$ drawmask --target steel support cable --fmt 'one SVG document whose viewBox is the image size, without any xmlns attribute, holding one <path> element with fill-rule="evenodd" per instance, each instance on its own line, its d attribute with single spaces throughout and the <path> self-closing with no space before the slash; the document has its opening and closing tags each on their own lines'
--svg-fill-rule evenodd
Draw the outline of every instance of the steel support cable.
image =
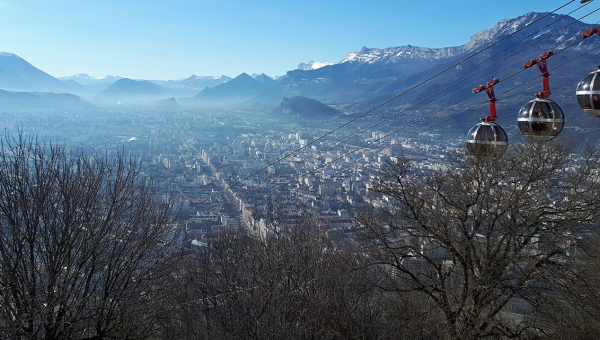
<svg viewBox="0 0 600 340">
<path fill-rule="evenodd" d="M 395 130 L 381 138 L 381 139 L 398 132 L 406 128 L 416 124 L 434 115 L 460 103 L 474 96 L 474 94 L 471 94 L 448 105 L 431 113 L 417 119 Z M 510 92 L 540 77 L 540 74 L 523 82 L 507 91 L 504 91 L 502 94 Z M 600 47 L 600 46 L 591 49 L 563 63 L 556 67 L 552 68 L 552 70 L 556 69 Z M 553 54 L 557 55 L 574 46 L 582 42 L 583 38 L 574 42 Z M 489 100 L 485 100 L 478 104 L 471 107 L 451 117 L 455 117 L 481 105 L 489 102 Z M 522 72 L 523 72 L 527 69 L 522 69 L 504 78 L 505 79 L 509 79 L 516 76 Z M 336 143 L 337 144 L 323 151 L 324 152 L 329 151 L 338 146 L 350 138 L 346 138 L 346 139 Z M 315 156 L 303 160 L 312 160 Z M 440 123 L 435 123 L 432 127 L 437 125 Z M 431 127 L 427 127 L 424 131 L 425 131 Z M 372 143 L 366 144 L 371 145 Z"/>
<path fill-rule="evenodd" d="M 366 148 L 392 135 L 418 123 L 442 111 L 474 96 L 474 94 L 470 95 L 447 106 L 418 119 L 393 131 L 344 154 L 306 173 L 313 173 L 326 167 L 348 156 Z M 462 111 L 445 119 L 425 128 L 414 134 L 402 140 L 406 140 L 415 136 L 453 118 L 457 117 L 473 109 L 489 102 L 489 100 L 485 100 L 473 105 Z M 572 58 L 553 68 L 550 70 L 555 70 L 599 48 L 599 45 L 591 49 Z M 502 95 L 513 91 L 520 87 L 526 85 L 542 76 L 538 75 L 527 80 L 520 84 L 515 86 L 508 90 L 501 93 Z M 555 55 L 560 53 L 580 43 L 585 39 L 580 39 L 555 53 Z M 526 70 L 522 69 L 505 78 L 508 79 L 513 77 Z M 249 189 L 239 194 L 239 195 L 243 195 L 256 190 L 257 189 Z M 268 191 L 270 192 L 283 186 L 282 184 Z M 221 205 L 228 203 L 230 201 L 227 201 L 220 204 Z M 330 151 L 333 147 L 332 147 L 324 151 Z M 507 117 L 515 116 L 517 114 L 514 114 Z M 313 157 L 304 160 L 311 160 Z M 288 171 L 281 174 L 285 175 Z M 334 147 L 339 146 L 337 143 Z"/>
<path fill-rule="evenodd" d="M 405 139 L 413 137 L 418 134 L 428 130 L 440 124 L 465 113 L 473 109 L 489 102 L 489 100 L 485 100 L 466 109 L 426 128 L 418 132 L 418 133 L 405 138 Z M 597 46 L 570 59 L 549 70 L 549 71 L 553 71 L 585 55 L 595 50 L 600 48 L 600 45 Z M 511 92 L 541 77 L 541 75 L 538 75 L 527 80 L 522 83 L 511 88 L 499 94 L 502 95 Z M 576 41 L 555 53 L 553 54 L 556 55 L 582 42 L 585 39 L 581 39 Z M 410 125 L 414 125 L 414 122 L 413 122 L 389 133 L 379 139 L 380 140 L 398 132 Z M 422 118 L 427 118 L 434 114 L 442 111 L 451 106 L 456 104 L 452 104 L 447 107 L 432 113 Z M 505 79 L 509 79 L 526 70 L 523 69 L 505 78 Z M 519 113 L 506 116 L 508 117 L 512 117 L 517 115 Z M 373 144 L 372 142 L 362 147 L 364 147 Z M 470 98 L 472 95 L 464 98 Z"/>
<path fill-rule="evenodd" d="M 335 159 L 309 172 L 314 172 L 323 169 L 339 160 L 368 147 L 398 132 L 411 125 L 415 125 L 416 121 L 399 128 L 375 140 L 365 144 Z M 466 109 L 458 113 L 436 123 L 421 130 L 414 134 L 404 138 L 401 140 L 407 140 L 438 125 L 457 117 L 473 109 L 489 102 L 490 101 L 486 100 L 473 105 Z M 555 70 L 564 65 L 596 49 L 600 48 L 600 45 L 583 53 L 551 69 L 551 70 Z M 522 86 L 539 78 L 541 76 L 537 76 L 531 78 L 524 82 L 502 93 L 503 94 L 508 93 Z M 279 186 L 268 191 L 273 191 L 281 187 Z M 444 108 L 431 114 L 439 113 Z M 522 70 L 514 74 L 515 75 L 523 71 Z M 465 98 L 466 99 L 472 97 L 472 95 Z"/>
<path fill-rule="evenodd" d="M 461 115 L 468 111 L 473 109 L 476 107 L 486 104 L 489 101 L 483 101 L 465 110 L 451 116 L 421 130 L 415 134 L 409 136 L 404 138 L 403 141 L 413 137 L 434 127 L 448 121 Z M 600 45 L 599 45 L 557 66 L 548 71 L 553 71 L 565 65 L 570 62 L 583 56 L 599 48 L 600 48 Z M 505 94 L 515 90 L 516 89 L 521 86 L 539 78 L 540 76 L 535 77 L 528 80 L 523 83 L 503 92 L 500 94 Z M 508 115 L 505 117 L 513 117 L 518 115 L 518 113 L 514 114 Z"/>
<path fill-rule="evenodd" d="M 358 136 L 357 134 L 363 132 L 388 120 L 388 119 L 381 121 L 350 135 L 327 149 L 318 152 L 320 153 L 301 160 L 304 161 L 308 161 L 321 156 L 321 154 L 325 153 Z M 473 93 L 471 95 L 450 104 L 427 115 L 419 118 L 401 128 L 402 129 L 409 127 L 427 119 L 428 118 L 438 113 L 462 102 L 472 97 Z M 584 40 L 582 39 L 575 42 L 554 54 L 558 54 L 564 50 Z M 509 79 L 519 74 L 525 70 L 522 69 L 503 79 Z M 515 64 L 520 63 L 518 62 L 510 65 L 500 70 L 501 71 L 507 69 Z M 465 88 L 464 87 L 443 97 L 444 98 Z M 432 97 L 431 96 L 411 106 L 412 107 Z M 596 10 L 586 15 L 586 16 L 596 11 L 600 10 L 600 9 L 596 9 Z M 563 30 L 566 26 L 565 26 L 556 31 Z M 399 113 L 398 113 L 390 117 L 396 117 Z M 539 40 L 547 38 L 550 34 Z M 522 84 L 530 82 L 532 80 L 529 80 Z M 257 174 L 259 172 L 255 172 L 253 175 Z M 403 112 L 407 110 L 407 109 L 400 111 Z M 489 101 L 485 101 L 482 103 L 486 103 Z M 247 176 L 244 180 L 249 178 Z M 567 25 L 571 25 L 573 22 Z M 472 75 L 479 73 L 477 72 Z M 514 53 L 521 52 L 518 51 Z M 393 132 L 394 133 L 400 130 Z M 533 45 L 531 44 L 527 46 Z"/>
<path fill-rule="evenodd" d="M 471 98 L 474 94 L 466 97 L 438 110 L 418 119 L 391 132 L 375 140 L 358 147 L 333 160 L 305 173 L 313 173 L 326 167 L 348 156 L 366 148 L 406 128 L 414 125 L 434 115 L 467 99 Z M 406 140 L 432 128 L 440 124 L 463 114 L 490 101 L 484 100 L 458 113 L 427 127 L 412 135 L 403 139 Z M 574 60 L 599 48 L 599 45 L 551 69 L 552 70 L 557 69 Z M 527 80 L 500 94 L 503 94 L 511 92 L 518 88 L 539 78 L 540 76 L 538 75 Z M 583 39 L 580 39 L 557 52 L 556 55 L 575 45 L 583 41 Z M 517 75 L 526 69 L 522 69 L 507 77 L 504 79 L 508 79 Z M 239 194 L 240 196 L 256 190 L 257 189 L 249 189 Z M 268 191 L 271 192 L 283 186 L 283 184 Z M 340 145 L 339 142 L 338 144 L 324 151 L 328 151 Z M 220 204 L 221 206 L 229 202 L 229 200 Z M 313 157 L 305 159 L 305 161 L 315 158 L 313 155 Z M 287 171 L 281 174 L 284 175 L 290 171 Z M 517 114 L 514 114 L 507 117 L 515 116 Z"/>
<path fill-rule="evenodd" d="M 466 109 L 439 122 L 425 128 L 417 133 L 403 139 L 405 140 L 411 138 L 440 124 L 463 114 L 473 109 L 489 102 L 489 100 L 485 100 L 473 105 Z M 549 70 L 549 71 L 553 71 L 585 55 L 595 50 L 600 48 L 600 45 L 597 46 L 570 59 Z M 363 149 L 368 146 L 402 130 L 407 127 L 416 123 L 416 121 L 395 130 L 374 141 L 368 143 L 360 147 L 359 149 Z M 511 88 L 499 94 L 502 95 L 511 92 L 541 77 L 540 74 L 527 80 L 522 83 Z M 562 52 L 571 47 L 583 41 L 581 38 L 580 40 L 575 42 L 559 51 L 555 55 Z M 505 79 L 513 77 L 526 70 L 524 69 L 513 74 Z M 432 115 L 446 109 L 447 107 L 435 112 L 423 118 L 427 118 Z M 353 151 L 343 156 L 344 157 L 357 151 Z M 506 117 L 512 117 L 517 115 L 517 113 Z M 464 98 L 465 99 L 472 97 L 472 95 Z M 336 161 L 342 159 L 337 157 Z M 335 161 L 325 164 L 328 165 Z M 449 106 L 455 105 L 453 103 Z"/>
<path fill-rule="evenodd" d="M 532 46 L 541 42 L 545 39 L 574 24 L 581 21 L 584 18 L 600 10 L 599 8 L 591 12 L 552 32 L 539 39 L 536 40 L 514 52 L 500 59 L 478 71 L 467 76 L 466 76 L 434 94 L 433 94 L 408 108 L 403 110 L 404 111 L 413 107 L 416 105 L 434 97 L 447 89 L 463 82 L 477 74 L 478 74 L 519 53 Z M 467 85 L 439 99 L 442 99 L 456 93 L 471 85 Z M 505 70 L 514 65 L 521 63 L 518 61 L 498 70 L 498 72 Z M 538 32 L 558 21 L 563 18 L 556 20 L 550 24 L 541 28 Z M 468 72 L 464 72 L 449 80 L 451 81 L 467 73 Z M 486 61 L 491 60 L 493 56 L 482 61 L 478 65 L 482 64 Z M 588 2 L 586 4 L 566 15 L 568 15 L 589 4 Z M 504 49 L 505 51 L 519 43 L 516 43 Z M 481 77 L 480 80 L 485 82 Z"/>
<path fill-rule="evenodd" d="M 530 27 L 543 19 L 567 6 L 576 0 L 571 0 L 550 12 L 545 13 L 544 15 L 525 26 L 522 27 L 508 35 L 496 41 L 474 53 L 452 65 L 403 91 L 400 93 L 370 109 L 360 115 L 341 125 L 329 131 L 323 135 L 315 139 L 311 142 L 297 149 L 292 151 L 288 154 L 283 156 L 253 173 L 231 185 L 229 185 L 225 188 L 212 195 L 200 203 L 204 203 L 210 200 L 214 197 L 229 189 L 233 186 L 237 185 L 276 164 L 305 149 L 324 138 L 373 112 L 428 82 L 433 79 L 463 63 L 480 54 L 492 47 L 520 32 Z M 582 7 L 581 5 L 578 9 Z"/>
<path fill-rule="evenodd" d="M 566 64 L 587 54 L 599 48 L 600 48 L 600 45 L 599 45 L 566 61 L 551 69 L 552 70 L 558 69 Z M 510 92 L 538 78 L 542 77 L 542 75 L 537 75 L 510 89 L 499 94 L 501 95 Z M 438 113 L 452 106 L 457 105 L 455 104 L 464 100 L 471 97 L 471 96 L 463 98 L 464 99 L 449 105 L 443 108 L 431 113 L 419 120 L 420 121 L 430 117 L 434 114 Z M 567 46 L 552 55 L 557 55 L 574 46 L 582 42 L 586 38 L 582 38 Z M 489 102 L 489 99 L 480 103 L 452 116 L 444 121 L 458 116 L 476 107 L 484 104 Z M 509 79 L 519 74 L 526 69 L 522 69 L 504 78 L 503 80 Z M 419 132 L 420 133 L 440 124 L 442 122 L 439 122 Z M 519 113 L 506 116 L 507 117 L 515 116 Z M 406 126 L 401 127 L 404 128 L 410 125 L 414 125 L 414 122 Z M 398 132 L 400 130 L 393 131 L 391 134 Z"/>
<path fill-rule="evenodd" d="M 454 83 L 449 85 L 443 89 L 417 102 L 378 122 L 360 130 L 352 134 L 342 142 L 348 141 L 350 138 L 358 136 L 358 134 L 365 132 L 390 120 L 422 103 L 439 95 L 448 89 L 457 85 L 465 81 L 473 76 L 486 70 L 514 55 L 542 41 L 552 35 L 555 34 L 569 26 L 594 13 L 600 10 L 599 8 L 591 12 L 552 32 L 503 58 L 474 73 L 473 73 Z M 433 104 L 443 99 L 463 90 L 472 85 L 467 85 L 434 100 L 421 107 L 423 108 Z M 516 64 L 521 64 L 518 61 L 507 66 L 497 71 L 499 72 L 508 69 Z M 455 79 L 463 75 L 468 72 L 464 72 L 452 79 Z M 491 57 L 478 64 L 479 65 L 492 58 Z M 579 9 L 587 5 L 587 4 L 577 8 Z M 483 78 L 480 78 L 480 81 L 484 81 Z M 557 19 L 554 23 L 561 19 Z M 504 50 L 514 46 L 513 45 Z"/>
</svg>

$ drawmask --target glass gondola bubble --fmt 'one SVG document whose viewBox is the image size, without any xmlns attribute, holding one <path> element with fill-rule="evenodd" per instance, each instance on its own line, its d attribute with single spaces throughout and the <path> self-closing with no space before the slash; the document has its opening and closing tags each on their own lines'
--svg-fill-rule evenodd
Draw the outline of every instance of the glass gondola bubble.
<svg viewBox="0 0 600 340">
<path fill-rule="evenodd" d="M 518 117 L 518 126 L 522 134 L 535 141 L 547 141 L 552 139 L 559 135 L 563 129 L 565 120 L 563 111 L 558 104 L 549 99 L 551 94 L 549 84 L 549 78 L 550 74 L 548 70 L 547 59 L 553 55 L 553 51 L 549 51 L 544 54 L 540 55 L 538 59 L 534 59 L 524 64 L 524 68 L 528 68 L 537 65 L 543 76 L 543 90 L 537 94 L 537 98 L 529 102 L 521 108 Z"/>
<path fill-rule="evenodd" d="M 482 122 L 473 127 L 468 133 L 466 144 L 466 147 L 469 153 L 474 156 L 480 158 L 497 158 L 502 156 L 506 152 L 508 145 L 508 138 L 506 133 L 501 126 L 493 122 Z"/>
<path fill-rule="evenodd" d="M 470 154 L 478 158 L 497 158 L 502 156 L 505 152 L 508 146 L 508 139 L 506 133 L 502 127 L 494 122 L 497 118 L 495 105 L 496 101 L 494 86 L 499 83 L 499 78 L 494 78 L 493 80 L 486 83 L 486 85 L 481 85 L 474 89 L 472 93 L 486 92 L 489 98 L 490 108 L 490 114 L 483 119 L 483 122 L 478 124 L 470 130 L 467 137 L 466 148 Z"/>
<path fill-rule="evenodd" d="M 579 83 L 576 90 L 576 96 L 578 103 L 583 110 L 595 116 L 600 117 L 600 66 L 599 69 L 589 74 L 582 80 Z"/>
<path fill-rule="evenodd" d="M 518 117 L 518 126 L 522 134 L 531 139 L 537 141 L 547 141 L 552 139 L 560 134 L 564 126 L 564 114 L 560 106 L 550 99 L 537 98 L 529 102 L 521 108 Z"/>
</svg>

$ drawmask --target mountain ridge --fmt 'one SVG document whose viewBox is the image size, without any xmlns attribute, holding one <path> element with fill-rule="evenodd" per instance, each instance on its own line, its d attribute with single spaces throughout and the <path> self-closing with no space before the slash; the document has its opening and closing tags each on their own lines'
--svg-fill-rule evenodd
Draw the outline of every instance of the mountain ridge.
<svg viewBox="0 0 600 340">
<path fill-rule="evenodd" d="M 98 94 L 104 96 L 148 96 L 161 94 L 163 91 L 162 87 L 149 81 L 145 80 L 135 80 L 128 78 L 123 78 L 116 81 L 110 85 L 105 89 Z"/>
<path fill-rule="evenodd" d="M 582 31 L 588 30 L 589 25 L 568 16 L 557 14 L 531 12 L 515 18 L 501 20 L 492 27 L 474 33 L 464 45 L 439 48 L 431 48 L 408 45 L 383 48 L 372 48 L 364 47 L 357 51 L 348 53 L 339 63 L 306 70 L 298 69 L 288 71 L 285 76 L 274 79 L 262 74 L 252 77 L 244 73 L 233 79 L 226 76 L 191 76 L 185 79 L 162 81 L 147 81 L 163 87 L 164 95 L 160 100 L 175 96 L 181 105 L 234 105 L 264 109 L 272 109 L 280 104 L 283 98 L 302 97 L 312 98 L 326 104 L 344 104 L 349 112 L 357 112 L 373 106 L 419 84 L 416 88 L 403 96 L 403 102 L 410 102 L 430 95 L 450 85 L 466 71 L 478 72 L 477 76 L 466 76 L 462 81 L 464 89 L 457 90 L 458 95 L 469 94 L 470 88 L 495 77 L 503 78 L 510 77 L 513 86 L 525 82 L 536 74 L 531 71 L 513 75 L 522 63 L 538 56 L 549 49 L 560 50 L 572 44 L 576 44 L 564 53 L 558 53 L 551 60 L 551 65 L 561 65 L 563 69 L 553 72 L 553 87 L 558 93 L 569 90 L 576 85 L 575 79 L 585 76 L 588 66 L 592 71 L 599 53 L 593 52 L 579 58 L 577 63 L 562 65 L 578 53 L 594 46 L 593 39 L 577 42 Z M 41 78 L 28 91 L 42 87 L 46 91 L 69 91 L 67 87 L 77 87 L 76 79 L 70 78 L 68 84 L 44 73 L 14 54 L 5 52 L 0 54 L 0 84 L 14 74 L 5 70 L 8 61 L 16 62 Z M 91 81 L 89 76 L 83 74 L 79 77 L 82 82 Z M 526 84 L 524 92 L 538 86 Z M 43 78 L 53 86 L 43 86 Z M 212 82 L 210 86 L 203 86 L 203 82 Z M 420 84 L 430 78 L 434 80 Z M 443 104 L 447 99 L 440 99 Z M 13 85 L 20 83 L 14 80 Z"/>
<path fill-rule="evenodd" d="M 42 92 L 46 91 L 59 92 L 66 91 L 72 89 L 69 85 L 41 70 L 35 67 L 24 59 L 15 54 L 6 52 L 0 52 L 0 88 L 9 91 L 27 91 Z"/>
<path fill-rule="evenodd" d="M 211 88 L 205 88 L 192 98 L 198 103 L 209 105 L 223 105 L 242 102 L 251 99 L 266 89 L 267 87 L 250 76 L 246 73 L 242 73 L 230 81 Z"/>
<path fill-rule="evenodd" d="M 289 71 L 278 84 L 252 100 L 255 105 L 272 106 L 278 104 L 283 97 L 302 96 L 312 97 L 325 103 L 344 103 L 353 105 L 359 111 L 386 100 L 423 81 L 435 76 L 434 81 L 428 83 L 404 97 L 412 100 L 445 87 L 456 75 L 456 71 L 473 69 L 473 72 L 482 72 L 476 77 L 466 77 L 469 81 L 486 82 L 475 78 L 500 77 L 507 76 L 521 67 L 509 65 L 520 60 L 527 61 L 540 55 L 550 49 L 560 50 L 577 41 L 581 32 L 587 30 L 590 26 L 566 15 L 530 12 L 513 19 L 503 19 L 491 28 L 480 31 L 471 36 L 468 42 L 459 46 L 436 48 L 419 47 L 410 45 L 380 49 L 363 47 L 358 52 L 350 52 L 340 63 L 309 71 L 297 70 Z M 590 39 L 573 47 L 573 51 L 588 47 L 593 44 Z M 514 56 L 504 61 L 495 56 L 514 52 Z M 590 57 L 582 57 L 583 64 L 588 64 Z M 563 56 L 553 58 L 564 62 Z M 440 78 L 436 73 L 445 73 Z M 566 75 L 557 73 L 558 78 Z M 592 58 L 598 52 L 589 54 Z M 572 53 L 568 51 L 564 55 Z"/>
<path fill-rule="evenodd" d="M 0 90 L 0 110 L 53 110 L 76 109 L 90 109 L 95 107 L 94 105 L 73 94 L 65 93 L 39 92 L 30 92 L 12 91 Z"/>
</svg>

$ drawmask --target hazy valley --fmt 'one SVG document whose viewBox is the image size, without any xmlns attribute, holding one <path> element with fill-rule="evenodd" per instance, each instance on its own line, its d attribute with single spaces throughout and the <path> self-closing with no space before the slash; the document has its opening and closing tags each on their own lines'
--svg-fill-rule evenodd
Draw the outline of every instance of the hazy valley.
<svg viewBox="0 0 600 340">
<path fill-rule="evenodd" d="M 104 327 L 124 339 L 144 328 L 143 338 L 285 338 L 291 328 L 302 338 L 479 338 L 560 337 L 560 323 L 552 324 L 552 316 L 569 325 L 578 323 L 562 304 L 570 298 L 560 289 L 593 296 L 590 301 L 598 301 L 597 287 L 580 292 L 576 275 L 585 276 L 596 270 L 577 262 L 566 283 L 561 276 L 568 263 L 600 248 L 583 242 L 597 231 L 597 162 L 580 144 L 572 151 L 565 151 L 570 141 L 598 143 L 600 120 L 582 110 L 575 97 L 576 86 L 600 61 L 600 35 L 582 39 L 581 34 L 593 26 L 568 16 L 531 12 L 473 34 L 465 45 L 440 48 L 407 46 L 359 49 L 337 63 L 309 61 L 284 74 L 195 75 L 175 80 L 131 79 L 116 74 L 97 79 L 84 74 L 55 78 L 8 51 L 0 54 L 0 127 L 4 127 L 6 138 L 31 138 L 49 148 L 56 145 L 85 154 L 82 163 L 68 164 L 60 170 L 82 182 L 70 182 L 59 176 L 58 187 L 72 193 L 88 179 L 73 169 L 93 168 L 104 160 L 125 158 L 132 162 L 118 169 L 139 169 L 139 178 L 153 181 L 150 192 L 168 205 L 160 216 L 141 218 L 143 225 L 161 226 L 170 243 L 152 239 L 146 252 L 161 266 L 127 268 L 134 278 L 142 271 L 149 283 L 129 295 L 104 297 L 105 309 L 119 311 L 119 304 L 141 306 L 140 310 L 119 312 L 117 327 Z M 551 98 L 562 107 L 567 121 L 557 144 L 526 143 L 517 126 L 517 112 L 543 88 L 538 67 L 524 69 L 523 64 L 550 50 L 555 53 L 549 58 Z M 499 123 L 506 131 L 512 148 L 506 163 L 465 157 L 466 132 L 489 113 L 489 98 L 472 90 L 494 78 L 501 80 L 495 87 Z M 75 330 L 80 309 L 56 316 L 57 337 L 106 339 L 88 323 Z M 138 239 L 134 231 L 124 228 L 107 232 L 105 247 L 127 259 L 130 251 L 119 248 L 122 241 Z M 66 198 L 59 209 L 49 203 L 52 223 L 71 213 L 75 221 L 86 208 L 72 207 Z M 483 264 L 460 258 L 463 248 L 492 252 Z M 88 267 L 65 270 L 58 266 L 55 272 L 69 276 L 83 288 Z M 73 252 L 73 262 L 99 255 L 82 248 Z M 91 240 L 97 237 L 82 220 L 75 229 Z M 118 189 L 109 186 L 101 203 L 116 201 Z M 78 288 L 63 301 L 84 301 Z M 92 271 L 112 266 L 108 260 L 90 267 Z M 37 238 L 52 241 L 62 238 L 51 233 Z M 59 281 L 47 294 L 67 288 Z M 133 191 L 122 202 L 138 202 Z M 109 220 L 112 214 L 99 212 L 98 220 Z M 127 213 L 123 225 L 140 216 Z M 18 152 L 1 159 L 8 162 L 18 158 Z M 14 242 L 14 258 L 23 250 Z M 97 186 L 120 182 L 109 178 Z M 35 250 L 46 255 L 50 245 Z M 590 321 L 592 335 L 600 326 Z M 118 327 L 132 323 L 134 331 Z M 571 330 L 585 338 L 585 330 Z M 31 163 L 15 164 L 15 170 Z M 0 331 L 4 326 L 0 307 Z"/>
</svg>

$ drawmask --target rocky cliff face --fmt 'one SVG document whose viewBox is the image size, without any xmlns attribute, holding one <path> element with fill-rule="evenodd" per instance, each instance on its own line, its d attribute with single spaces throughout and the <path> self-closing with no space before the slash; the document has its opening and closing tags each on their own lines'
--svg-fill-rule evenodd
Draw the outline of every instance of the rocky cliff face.
<svg viewBox="0 0 600 340">
<path fill-rule="evenodd" d="M 281 103 L 272 113 L 282 118 L 289 117 L 287 118 L 313 119 L 326 118 L 341 114 L 341 112 L 326 105 L 314 99 L 298 96 L 290 98 L 284 97 Z"/>
<path fill-rule="evenodd" d="M 439 60 L 446 59 L 454 56 L 458 53 L 457 48 L 442 48 L 436 49 L 406 45 L 408 46 L 394 47 L 383 48 L 385 49 L 363 47 L 360 51 L 348 54 L 340 63 L 365 63 L 369 64 L 378 63 L 394 63 L 401 62 L 407 59 L 416 59 Z"/>
</svg>

